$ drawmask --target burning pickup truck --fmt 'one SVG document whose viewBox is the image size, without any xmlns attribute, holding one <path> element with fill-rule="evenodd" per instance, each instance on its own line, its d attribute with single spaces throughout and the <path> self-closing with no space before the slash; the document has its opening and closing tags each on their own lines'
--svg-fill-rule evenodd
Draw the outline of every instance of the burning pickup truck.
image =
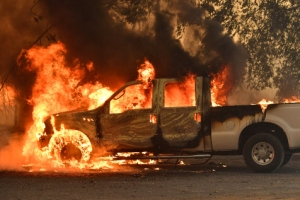
<svg viewBox="0 0 300 200">
<path fill-rule="evenodd" d="M 268 105 L 266 109 L 262 109 L 260 105 L 226 106 L 211 107 L 210 81 L 207 77 L 193 77 L 191 81 L 176 79 L 153 79 L 147 84 L 139 80 L 130 82 L 119 89 L 98 108 L 86 111 L 72 111 L 54 114 L 46 119 L 44 133 L 40 133 L 39 142 L 41 148 L 47 147 L 56 159 L 67 159 L 72 156 L 83 162 L 89 160 L 96 152 L 97 147 L 104 147 L 115 159 L 121 159 L 208 158 L 214 155 L 243 155 L 248 167 L 257 172 L 271 172 L 288 163 L 294 153 L 300 152 L 300 124 L 296 116 L 300 113 L 300 104 L 293 103 Z M 128 157 L 119 157 L 115 155 L 120 152 L 140 152 Z"/>
</svg>

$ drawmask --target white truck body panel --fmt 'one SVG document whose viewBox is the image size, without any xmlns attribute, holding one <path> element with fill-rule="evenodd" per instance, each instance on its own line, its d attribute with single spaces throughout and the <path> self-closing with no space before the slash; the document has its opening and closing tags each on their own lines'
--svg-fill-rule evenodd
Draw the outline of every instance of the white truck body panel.
<svg viewBox="0 0 300 200">
<path fill-rule="evenodd" d="M 264 121 L 267 122 L 273 123 L 281 127 L 284 131 L 286 135 L 288 140 L 289 148 L 292 149 L 299 148 L 300 146 L 300 104 L 296 103 L 292 103 L 290 104 L 279 104 L 275 105 L 271 108 L 266 110 L 266 116 Z"/>
<path fill-rule="evenodd" d="M 223 122 L 216 122 L 212 123 L 211 130 L 212 142 L 213 150 L 216 151 L 231 151 L 238 150 L 239 140 L 240 135 L 243 129 L 249 125 L 250 124 L 257 122 L 261 122 L 263 118 L 263 114 L 257 114 L 254 116 L 245 116 L 241 119 L 237 118 L 239 117 L 230 118 Z"/>
</svg>

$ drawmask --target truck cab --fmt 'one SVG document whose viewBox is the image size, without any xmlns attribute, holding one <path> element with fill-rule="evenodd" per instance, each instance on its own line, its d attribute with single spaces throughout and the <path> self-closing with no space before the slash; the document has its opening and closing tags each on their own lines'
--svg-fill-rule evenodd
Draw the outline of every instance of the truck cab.
<svg viewBox="0 0 300 200">
<path fill-rule="evenodd" d="M 128 149 L 139 150 L 151 149 L 157 153 L 161 151 L 167 151 L 170 149 L 193 147 L 197 146 L 201 135 L 204 131 L 202 127 L 202 120 L 205 108 L 203 102 L 204 95 L 203 90 L 203 77 L 196 77 L 194 82 L 190 84 L 178 79 L 157 79 L 153 80 L 150 86 L 145 89 L 142 83 L 138 81 L 129 83 L 123 87 L 110 98 L 103 106 L 103 112 L 98 114 L 99 120 L 100 132 L 103 141 L 113 142 L 118 145 L 117 149 L 128 151 Z M 210 105 L 205 105 L 207 111 Z"/>
</svg>

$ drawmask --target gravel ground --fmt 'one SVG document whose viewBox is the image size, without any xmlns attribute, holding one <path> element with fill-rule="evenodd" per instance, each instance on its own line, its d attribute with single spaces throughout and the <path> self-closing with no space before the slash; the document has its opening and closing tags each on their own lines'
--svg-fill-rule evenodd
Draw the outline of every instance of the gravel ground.
<svg viewBox="0 0 300 200">
<path fill-rule="evenodd" d="M 69 199 L 75 200 L 88 199 L 201 199 L 291 199 L 299 199 L 300 191 L 300 154 L 296 154 L 287 165 L 279 169 L 273 173 L 264 174 L 251 172 L 246 166 L 242 156 L 214 156 L 210 161 L 205 164 L 199 165 L 205 160 L 182 160 L 186 165 L 176 165 L 170 162 L 154 165 L 128 165 L 116 166 L 112 169 L 107 169 L 91 171 L 70 172 L 46 171 L 43 172 L 31 170 L 25 167 L 23 171 L 0 171 L 0 200 L 33 200 L 38 199 L 46 200 Z M 8 140 L 11 136 L 6 129 L 1 129 L 0 141 L 0 147 L 8 145 Z M 6 159 L 2 156 L 2 163 L 6 163 L 13 162 L 12 156 L 16 154 L 14 148 Z"/>
<path fill-rule="evenodd" d="M 39 199 L 51 200 L 58 199 L 148 199 L 298 199 L 300 194 L 300 156 L 296 154 L 289 163 L 275 172 L 267 174 L 255 173 L 249 170 L 244 163 L 242 156 L 215 156 L 208 163 L 201 165 L 194 164 L 190 165 L 159 164 L 157 165 L 126 165 L 108 170 L 73 172 L 54 172 L 2 171 L 0 173 L 0 199 L 22 199 L 20 200 Z"/>
</svg>

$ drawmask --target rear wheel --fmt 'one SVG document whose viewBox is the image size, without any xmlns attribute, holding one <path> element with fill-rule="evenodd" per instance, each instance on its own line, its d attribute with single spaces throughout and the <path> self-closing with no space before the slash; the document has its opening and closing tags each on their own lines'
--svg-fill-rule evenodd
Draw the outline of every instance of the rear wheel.
<svg viewBox="0 0 300 200">
<path fill-rule="evenodd" d="M 243 153 L 245 162 L 249 168 L 256 172 L 272 172 L 279 168 L 282 164 L 284 159 L 284 150 L 282 145 L 278 138 L 270 134 L 264 133 L 259 133 L 249 138 L 244 147 Z"/>
<path fill-rule="evenodd" d="M 292 158 L 293 154 L 285 154 L 284 157 L 283 161 L 281 165 L 281 167 L 286 165 Z"/>
</svg>

